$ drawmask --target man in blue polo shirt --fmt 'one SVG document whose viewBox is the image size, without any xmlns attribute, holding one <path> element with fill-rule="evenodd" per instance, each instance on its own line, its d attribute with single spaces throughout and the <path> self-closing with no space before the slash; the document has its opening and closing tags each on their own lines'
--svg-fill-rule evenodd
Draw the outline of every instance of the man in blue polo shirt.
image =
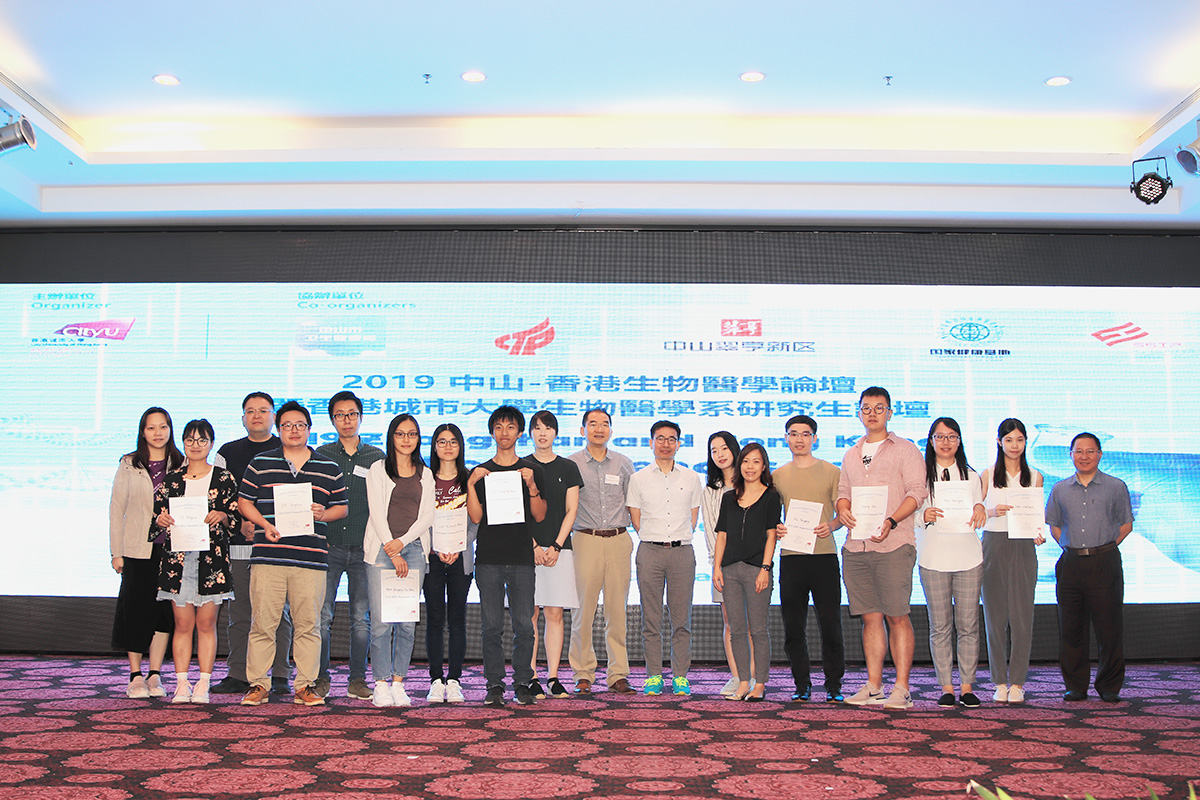
<svg viewBox="0 0 1200 800">
<path fill-rule="evenodd" d="M 347 513 L 347 495 L 342 473 L 337 464 L 308 447 L 311 418 L 307 409 L 293 401 L 281 406 L 276 416 L 282 447 L 254 457 L 245 471 L 240 490 L 239 513 L 255 525 L 250 587 L 253 615 L 247 653 L 247 678 L 252 685 L 242 700 L 242 705 L 261 705 L 270 699 L 268 672 L 275 654 L 275 634 L 285 603 L 290 604 L 293 626 L 293 654 L 296 666 L 294 703 L 319 706 L 326 701 L 313 689 L 319 673 L 321 650 L 320 618 L 325 595 L 327 564 L 326 523 L 344 518 Z M 284 535 L 276 525 L 275 488 L 288 484 L 305 484 L 311 486 L 312 533 Z"/>
</svg>

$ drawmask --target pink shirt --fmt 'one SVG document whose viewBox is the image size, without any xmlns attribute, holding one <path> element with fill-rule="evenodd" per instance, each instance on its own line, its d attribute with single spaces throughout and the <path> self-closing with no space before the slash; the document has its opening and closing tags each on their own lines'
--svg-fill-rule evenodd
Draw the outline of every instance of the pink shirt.
<svg viewBox="0 0 1200 800">
<path fill-rule="evenodd" d="M 851 499 L 852 486 L 888 486 L 888 515 L 892 517 L 906 498 L 913 497 L 918 507 L 928 496 L 924 458 L 918 448 L 912 443 L 889 432 L 887 439 L 882 441 L 869 467 L 864 467 L 862 460 L 862 447 L 866 440 L 864 436 L 844 455 L 838 489 L 838 499 Z M 914 514 L 898 521 L 897 527 L 881 542 L 851 539 L 848 534 L 844 548 L 849 552 L 890 552 L 904 545 L 915 545 Z"/>
</svg>

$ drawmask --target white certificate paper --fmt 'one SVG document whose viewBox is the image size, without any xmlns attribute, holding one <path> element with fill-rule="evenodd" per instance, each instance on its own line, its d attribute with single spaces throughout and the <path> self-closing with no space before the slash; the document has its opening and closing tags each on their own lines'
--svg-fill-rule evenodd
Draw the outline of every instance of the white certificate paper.
<svg viewBox="0 0 1200 800">
<path fill-rule="evenodd" d="M 169 498 L 169 514 L 174 520 L 170 533 L 171 549 L 176 552 L 199 551 L 207 551 L 210 545 L 209 538 L 209 526 L 203 522 L 208 513 L 208 499 L 203 496 Z"/>
<path fill-rule="evenodd" d="M 935 481 L 931 505 L 941 510 L 944 516 L 937 519 L 935 529 L 937 533 L 968 533 L 973 532 L 971 521 L 974 505 L 970 483 L 966 481 Z"/>
<path fill-rule="evenodd" d="M 784 522 L 788 532 L 778 543 L 782 549 L 800 553 L 813 554 L 818 536 L 812 531 L 820 522 L 823 509 L 822 504 L 809 501 L 790 500 Z"/>
<path fill-rule="evenodd" d="M 488 525 L 501 525 L 525 522 L 523 490 L 523 480 L 519 470 L 509 470 L 498 472 L 492 472 L 485 476 L 486 520 Z"/>
<path fill-rule="evenodd" d="M 396 575 L 393 568 L 382 568 L 380 622 L 388 623 L 419 622 L 420 571 L 412 568 L 404 579 Z"/>
<path fill-rule="evenodd" d="M 433 552 L 446 554 L 463 552 L 466 548 L 468 521 L 467 507 L 463 506 L 459 508 L 435 510 L 433 526 L 432 546 Z"/>
<path fill-rule="evenodd" d="M 850 531 L 850 538 L 856 540 L 865 540 L 878 535 L 887 516 L 888 486 L 853 486 L 851 498 L 851 512 L 856 520 L 856 526 Z"/>
<path fill-rule="evenodd" d="M 311 482 L 296 484 L 280 484 L 273 487 L 274 509 L 274 524 L 283 537 L 304 536 L 313 535 L 315 531 L 312 510 L 313 498 Z"/>
<path fill-rule="evenodd" d="M 554 567 L 535 566 L 535 605 L 539 607 L 552 607 L 576 609 L 580 607 L 576 585 L 572 550 L 562 550 Z"/>
<path fill-rule="evenodd" d="M 1044 504 L 1044 489 L 1040 487 L 1009 487 L 1006 492 L 1008 505 L 1013 507 L 1005 513 L 1008 520 L 1008 538 L 1013 539 L 1034 539 L 1044 534 L 1045 527 Z"/>
</svg>

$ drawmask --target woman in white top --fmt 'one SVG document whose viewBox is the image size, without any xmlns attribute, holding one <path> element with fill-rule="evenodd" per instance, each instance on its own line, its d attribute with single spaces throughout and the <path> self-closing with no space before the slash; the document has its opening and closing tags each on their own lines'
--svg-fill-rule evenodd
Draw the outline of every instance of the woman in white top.
<svg viewBox="0 0 1200 800">
<path fill-rule="evenodd" d="M 1008 487 L 1043 487 L 1043 475 L 1029 467 L 1026 458 L 1027 429 L 1019 419 L 1010 418 L 1003 421 L 998 428 L 996 464 L 983 472 L 983 487 L 987 519 L 983 537 L 983 582 L 982 591 L 990 673 L 996 685 L 994 699 L 999 702 L 1022 703 L 1025 699 L 1023 686 L 1027 676 L 1031 646 L 1037 564 L 1036 546 L 1046 542 L 1042 534 L 1033 539 L 1009 539 L 1007 513 L 1012 508 L 1007 502 Z"/>
<path fill-rule="evenodd" d="M 734 467 L 741 448 L 733 434 L 727 431 L 718 431 L 708 438 L 707 483 L 703 491 L 701 507 L 710 562 L 710 575 L 713 571 L 716 540 L 716 527 L 723 495 L 733 489 Z M 723 630 L 724 648 L 731 677 L 721 690 L 722 696 L 731 697 L 738 691 L 739 681 L 731 643 L 729 621 L 724 607 L 722 594 L 713 582 L 711 586 L 712 601 L 721 605 L 723 617 Z M 753 675 L 754 667 L 752 659 L 750 671 Z M 753 649 L 751 645 L 751 658 L 753 658 Z"/>
<path fill-rule="evenodd" d="M 930 631 L 930 648 L 937 678 L 944 691 L 937 704 L 942 707 L 954 707 L 952 668 L 955 649 L 958 657 L 960 690 L 959 701 L 966 708 L 978 707 L 981 700 L 972 692 L 979 651 L 979 607 L 983 567 L 983 553 L 976 530 L 985 524 L 985 515 L 980 478 L 967 464 L 960 426 L 953 418 L 943 417 L 934 421 L 929 430 L 925 453 L 929 497 L 918 511 L 918 519 L 924 527 L 917 537 L 919 575 L 926 600 Z M 966 503 L 954 503 L 957 512 L 950 512 L 949 483 L 966 483 Z M 939 503 L 938 485 L 943 486 L 943 503 Z M 951 646 L 955 628 L 957 632 L 957 648 Z"/>
</svg>

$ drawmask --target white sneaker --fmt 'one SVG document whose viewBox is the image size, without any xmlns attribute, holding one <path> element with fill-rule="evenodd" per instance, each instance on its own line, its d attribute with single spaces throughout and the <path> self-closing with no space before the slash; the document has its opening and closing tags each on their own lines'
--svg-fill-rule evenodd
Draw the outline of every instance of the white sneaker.
<svg viewBox="0 0 1200 800">
<path fill-rule="evenodd" d="M 191 703 L 196 704 L 208 704 L 210 700 L 209 692 L 210 686 L 208 682 L 198 682 L 194 687 L 191 696 Z"/>
<path fill-rule="evenodd" d="M 462 703 L 465 699 L 459 681 L 451 679 L 445 683 L 445 702 L 450 703 Z"/>
<path fill-rule="evenodd" d="M 1004 703 L 1009 702 L 1010 690 L 1007 684 L 997 685 L 993 698 L 995 702 Z"/>
<path fill-rule="evenodd" d="M 393 705 L 397 707 L 409 707 L 413 704 L 405 689 L 403 683 L 399 681 L 393 681 L 391 685 L 391 693 L 393 700 Z"/>
<path fill-rule="evenodd" d="M 1022 686 L 1016 685 L 1010 686 L 1008 691 L 1007 702 L 1012 703 L 1025 703 L 1025 694 Z"/>
<path fill-rule="evenodd" d="M 161 681 L 159 675 L 151 675 L 146 682 L 149 697 L 165 697 L 166 693 Z"/>
<path fill-rule="evenodd" d="M 127 686 L 126 691 L 127 697 L 135 699 L 144 699 L 149 697 L 149 693 L 146 684 L 145 679 L 139 674 L 131 679 Z"/>
<path fill-rule="evenodd" d="M 911 708 L 913 705 L 910 692 L 906 689 L 896 686 L 884 704 L 884 709 L 904 709 Z"/>
<path fill-rule="evenodd" d="M 185 681 L 178 682 L 174 695 L 170 702 L 175 704 L 191 703 L 192 695 L 191 685 Z"/>
<path fill-rule="evenodd" d="M 372 700 L 373 705 L 377 707 L 390 707 L 394 705 L 394 701 L 389 683 L 386 681 L 378 681 L 375 684 Z"/>
<path fill-rule="evenodd" d="M 864 684 L 856 693 L 845 698 L 844 703 L 857 706 L 866 705 L 881 705 L 885 703 L 885 696 L 882 687 L 872 691 L 868 685 Z"/>
<path fill-rule="evenodd" d="M 726 697 L 733 697 L 737 692 L 740 682 L 736 676 L 730 678 L 720 691 L 721 696 Z"/>
<path fill-rule="evenodd" d="M 427 702 L 432 703 L 441 703 L 446 701 L 446 684 L 440 679 L 436 679 L 431 682 L 429 690 L 426 697 Z"/>
</svg>

